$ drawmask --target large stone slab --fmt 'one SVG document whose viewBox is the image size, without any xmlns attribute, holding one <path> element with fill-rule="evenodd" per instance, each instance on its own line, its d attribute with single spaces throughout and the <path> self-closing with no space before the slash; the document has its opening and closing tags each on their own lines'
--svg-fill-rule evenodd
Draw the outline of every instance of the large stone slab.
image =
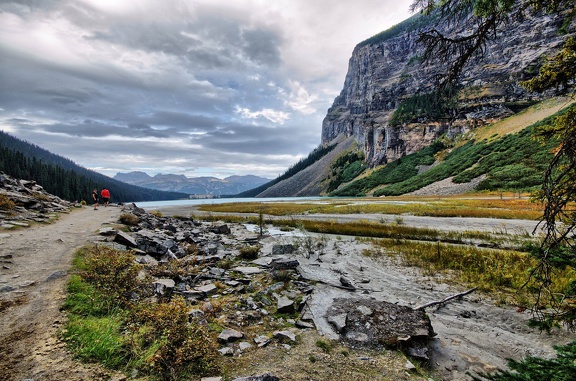
<svg viewBox="0 0 576 381">
<path fill-rule="evenodd" d="M 260 268 L 256 267 L 243 266 L 239 266 L 232 269 L 234 271 L 241 273 L 245 275 L 253 275 L 262 273 L 264 270 Z"/>
<path fill-rule="evenodd" d="M 353 345 L 375 348 L 383 347 L 398 349 L 413 357 L 423 360 L 428 360 L 428 352 L 427 343 L 429 339 L 435 335 L 430 320 L 424 311 L 409 307 L 368 298 L 340 298 L 334 300 L 332 305 L 328 310 L 327 316 L 332 317 L 330 323 L 334 325 L 343 340 L 349 342 Z"/>
</svg>

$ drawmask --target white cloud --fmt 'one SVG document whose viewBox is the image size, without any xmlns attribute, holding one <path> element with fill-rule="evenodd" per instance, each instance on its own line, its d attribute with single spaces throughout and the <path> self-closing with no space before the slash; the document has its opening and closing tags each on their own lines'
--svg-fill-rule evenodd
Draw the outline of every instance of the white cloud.
<svg viewBox="0 0 576 381">
<path fill-rule="evenodd" d="M 303 85 L 296 81 L 290 81 L 291 91 L 288 98 L 285 102 L 287 106 L 294 110 L 307 115 L 315 113 L 317 110 L 312 104 L 318 100 L 318 95 L 312 95 L 307 91 Z"/>
<path fill-rule="evenodd" d="M 277 175 L 320 143 L 321 121 L 343 84 L 349 58 L 355 45 L 405 18 L 412 0 L 361 0 L 337 2 L 326 0 L 70 0 L 23 2 L 19 0 L 2 0 L 0 6 L 0 127 L 18 137 L 57 153 L 89 168 L 100 168 L 106 175 L 145 168 L 194 176 L 196 171 L 234 174 Z"/>
<path fill-rule="evenodd" d="M 250 111 L 249 109 L 236 106 L 236 113 L 240 115 L 242 118 L 249 119 L 255 119 L 264 118 L 274 123 L 283 124 L 290 118 L 289 114 L 285 112 L 266 108 L 258 111 Z"/>
</svg>

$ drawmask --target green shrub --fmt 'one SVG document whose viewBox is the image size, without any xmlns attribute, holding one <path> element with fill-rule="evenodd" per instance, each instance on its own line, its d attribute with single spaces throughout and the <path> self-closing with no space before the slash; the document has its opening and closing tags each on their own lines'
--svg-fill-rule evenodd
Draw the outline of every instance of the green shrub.
<svg viewBox="0 0 576 381">
<path fill-rule="evenodd" d="M 77 357 L 87 361 L 97 361 L 111 368 L 128 370 L 132 369 L 161 380 L 187 380 L 193 377 L 218 373 L 220 366 L 215 338 L 211 336 L 206 328 L 189 318 L 189 308 L 182 298 L 166 303 L 151 303 L 135 300 L 129 302 L 126 296 L 143 291 L 144 281 L 138 281 L 139 266 L 135 264 L 133 254 L 104 247 L 91 247 L 79 251 L 75 259 L 75 266 L 79 271 L 70 278 L 68 285 L 69 292 L 64 307 L 68 314 L 68 322 L 62 336 Z"/>
<path fill-rule="evenodd" d="M 383 184 L 393 184 L 405 181 L 416 176 L 420 165 L 429 165 L 434 163 L 435 159 L 434 155 L 445 147 L 443 143 L 438 141 L 427 147 L 419 151 L 396 160 L 375 171 L 369 176 L 357 180 L 330 194 L 332 196 L 360 196 L 364 195 L 371 190 Z"/>
<path fill-rule="evenodd" d="M 451 105 L 450 97 L 440 96 L 435 92 L 432 93 L 418 94 L 412 96 L 402 101 L 398 107 L 393 113 L 390 120 L 390 126 L 397 126 L 404 123 L 414 122 L 420 120 L 438 120 L 448 117 Z"/>
<path fill-rule="evenodd" d="M 339 157 L 331 166 L 331 176 L 332 178 L 328 186 L 328 192 L 331 192 L 339 187 L 343 183 L 351 181 L 363 172 L 366 167 L 364 163 L 364 154 L 361 152 L 350 152 Z"/>
<path fill-rule="evenodd" d="M 556 358 L 546 359 L 532 356 L 528 356 L 520 361 L 509 359 L 508 364 L 510 370 L 503 370 L 499 369 L 494 373 L 490 374 L 482 373 L 478 374 L 481 378 L 471 375 L 474 381 L 488 380 L 497 381 L 534 380 L 566 381 L 576 379 L 576 340 L 564 346 L 553 346 L 557 353 Z"/>
<path fill-rule="evenodd" d="M 240 249 L 239 254 L 240 252 L 240 258 L 247 260 L 253 260 L 257 259 L 260 251 L 260 247 L 256 246 L 248 246 Z"/>
<path fill-rule="evenodd" d="M 291 272 L 288 270 L 277 270 L 272 272 L 272 278 L 277 282 L 283 282 L 285 283 L 290 281 L 291 279 Z"/>
<path fill-rule="evenodd" d="M 183 299 L 177 298 L 168 303 L 153 304 L 155 303 L 140 304 L 130 318 L 129 330 L 131 335 L 130 350 L 140 362 L 148 364 L 153 374 L 164 380 L 188 379 L 192 376 L 215 374 L 219 372 L 220 366 L 216 340 L 211 336 L 206 328 L 196 322 L 189 323 L 189 309 Z"/>
<path fill-rule="evenodd" d="M 319 340 L 316 341 L 316 346 L 322 350 L 323 352 L 328 354 L 331 352 L 332 348 L 332 346 L 328 341 L 319 339 L 321 340 Z"/>
<path fill-rule="evenodd" d="M 14 209 L 16 205 L 14 203 L 9 197 L 3 194 L 0 194 L 0 209 L 6 210 L 10 211 Z"/>
<path fill-rule="evenodd" d="M 130 226 L 134 226 L 138 224 L 139 220 L 139 219 L 136 215 L 129 213 L 124 213 L 120 215 L 119 220 L 121 223 Z"/>
<path fill-rule="evenodd" d="M 136 263 L 133 252 L 121 251 L 103 246 L 96 246 L 83 251 L 79 257 L 77 265 L 80 269 L 79 275 L 85 281 L 94 287 L 100 292 L 107 296 L 115 299 L 124 304 L 128 302 L 133 292 L 138 292 L 143 285 L 138 280 L 138 276 L 141 266 Z"/>
</svg>

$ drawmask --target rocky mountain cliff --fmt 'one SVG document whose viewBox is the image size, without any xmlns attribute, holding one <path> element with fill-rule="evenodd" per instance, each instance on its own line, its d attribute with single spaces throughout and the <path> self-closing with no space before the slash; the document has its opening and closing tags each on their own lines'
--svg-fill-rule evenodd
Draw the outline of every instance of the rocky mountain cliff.
<svg viewBox="0 0 576 381">
<path fill-rule="evenodd" d="M 540 99 L 540 95 L 527 92 L 517 82 L 536 74 L 542 54 L 550 54 L 556 51 L 565 37 L 557 33 L 562 20 L 543 14 L 530 14 L 519 20 L 515 18 L 511 21 L 507 31 L 487 46 L 484 59 L 469 63 L 464 72 L 463 84 L 465 89 L 458 108 L 458 114 L 449 120 L 420 121 L 416 123 L 405 123 L 393 126 L 390 122 L 391 115 L 404 99 L 431 91 L 434 77 L 442 68 L 442 61 L 424 66 L 420 64 L 423 48 L 417 44 L 418 29 L 426 26 L 426 19 L 418 15 L 393 28 L 359 44 L 353 51 L 342 92 L 335 100 L 322 124 L 322 144 L 328 144 L 341 135 L 355 138 L 359 148 L 364 150 L 367 164 L 373 166 L 389 162 L 421 149 L 443 135 L 451 137 L 479 126 L 514 114 L 520 106 Z"/>
</svg>

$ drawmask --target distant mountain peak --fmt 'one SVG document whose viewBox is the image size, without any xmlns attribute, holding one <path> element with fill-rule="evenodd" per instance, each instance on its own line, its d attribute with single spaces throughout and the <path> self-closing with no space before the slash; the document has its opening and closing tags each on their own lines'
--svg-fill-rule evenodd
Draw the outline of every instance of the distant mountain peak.
<svg viewBox="0 0 576 381">
<path fill-rule="evenodd" d="M 199 177 L 186 177 L 185 175 L 171 174 L 158 174 L 152 177 L 144 172 L 136 171 L 125 173 L 116 173 L 115 179 L 131 184 L 153 189 L 162 190 L 168 190 L 192 194 L 210 194 L 218 196 L 225 195 L 234 195 L 257 187 L 270 181 L 269 179 L 253 175 L 247 175 L 243 176 L 235 175 L 222 179 L 207 176 Z"/>
</svg>

